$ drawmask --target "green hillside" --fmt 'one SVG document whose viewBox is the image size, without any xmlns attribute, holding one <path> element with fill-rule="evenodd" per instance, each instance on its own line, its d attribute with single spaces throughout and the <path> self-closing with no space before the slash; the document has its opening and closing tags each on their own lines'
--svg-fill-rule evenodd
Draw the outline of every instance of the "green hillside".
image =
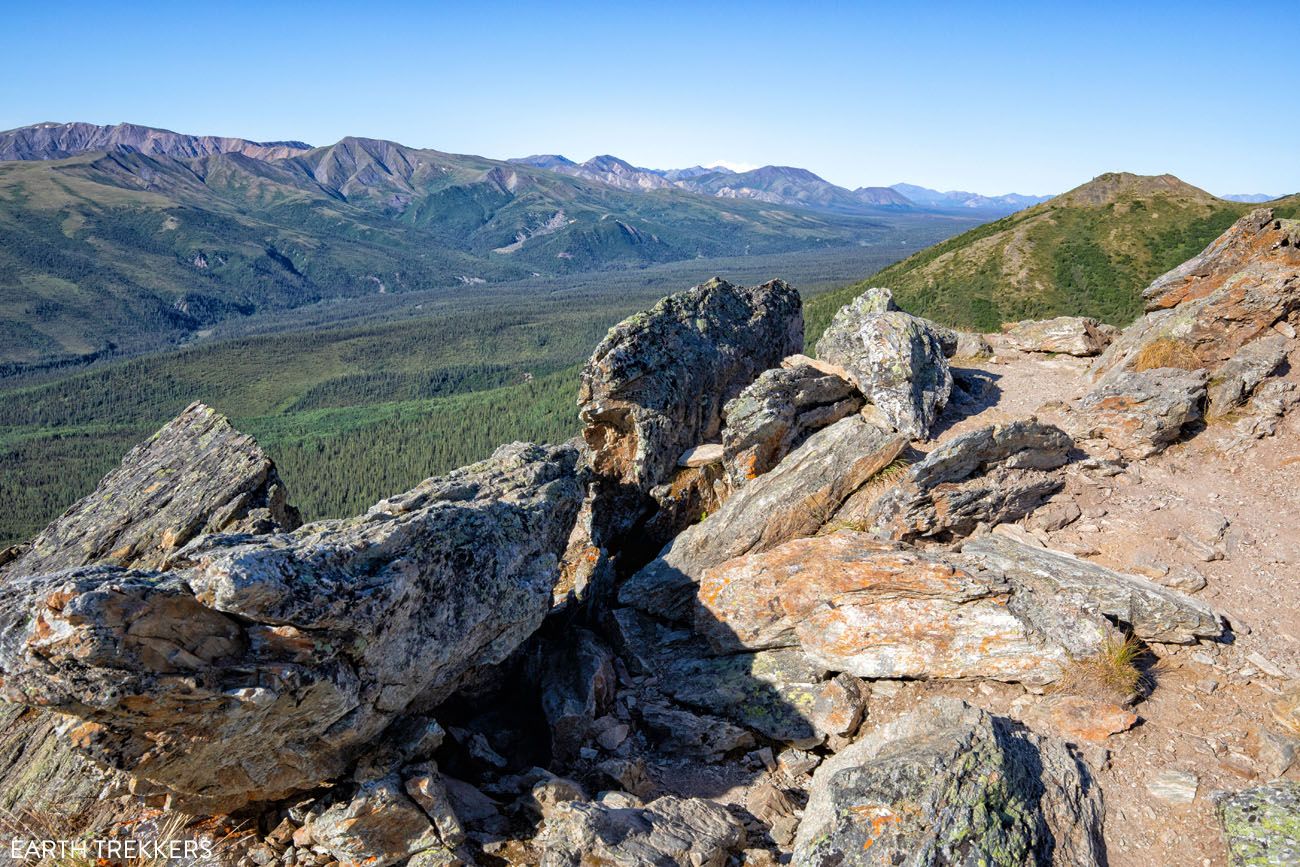
<svg viewBox="0 0 1300 867">
<path fill-rule="evenodd" d="M 977 228 L 927 248 L 857 284 L 816 299 L 808 310 L 809 333 L 819 335 L 837 309 L 869 286 L 889 286 L 904 309 L 953 325 L 983 331 L 996 331 L 1003 322 L 1060 315 L 1089 315 L 1117 325 L 1127 324 L 1141 312 L 1140 291 L 1156 277 L 1193 256 L 1254 205 L 1224 201 L 1168 175 L 1153 177 L 1108 173 L 1047 202 Z M 1295 196 L 1274 203 L 1283 215 L 1295 214 L 1300 202 Z"/>
</svg>

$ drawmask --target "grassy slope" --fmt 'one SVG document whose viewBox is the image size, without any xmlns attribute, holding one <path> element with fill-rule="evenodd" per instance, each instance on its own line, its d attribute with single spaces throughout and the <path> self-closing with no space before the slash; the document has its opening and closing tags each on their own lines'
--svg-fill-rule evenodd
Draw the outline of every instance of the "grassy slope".
<svg viewBox="0 0 1300 867">
<path fill-rule="evenodd" d="M 1196 254 L 1240 216 L 1256 206 L 1224 201 L 1186 185 L 1130 176 L 1104 176 L 1097 181 L 1038 206 L 969 231 L 921 251 L 861 282 L 815 299 L 808 312 L 810 334 L 819 335 L 839 307 L 871 285 L 891 287 L 903 308 L 948 324 L 983 331 L 996 331 L 1003 322 L 1060 315 L 1090 315 L 1121 326 L 1141 313 L 1140 291 L 1156 277 Z M 1281 215 L 1290 216 L 1300 208 L 1300 199 L 1291 197 L 1273 204 Z"/>
</svg>

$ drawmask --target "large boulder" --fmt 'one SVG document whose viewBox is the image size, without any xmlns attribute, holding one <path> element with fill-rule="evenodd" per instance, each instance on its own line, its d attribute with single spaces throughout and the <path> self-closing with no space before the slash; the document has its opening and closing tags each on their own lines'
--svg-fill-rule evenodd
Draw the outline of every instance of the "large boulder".
<svg viewBox="0 0 1300 867">
<path fill-rule="evenodd" d="M 823 867 L 830 864 L 860 865 L 1035 864 L 1090 865 L 1107 863 L 1101 827 L 1104 813 L 1100 790 L 1086 768 L 1063 743 L 1018 729 L 1010 722 L 952 699 L 942 699 L 874 730 L 821 765 L 814 775 L 809 802 L 798 830 L 792 863 L 798 867 Z"/>
<path fill-rule="evenodd" d="M 1123 331 L 1094 366 L 1094 375 L 1107 376 L 1119 371 L 1143 369 L 1164 364 L 1207 369 L 1212 374 L 1245 345 L 1269 333 L 1273 325 L 1292 316 L 1300 307 L 1300 221 L 1277 219 L 1270 208 L 1260 208 L 1243 217 L 1199 255 L 1157 279 L 1143 292 L 1149 312 Z"/>
<path fill-rule="evenodd" d="M 76 503 L 42 531 L 17 558 L 0 567 L 0 577 L 49 573 L 68 568 L 98 564 L 150 569 L 159 568 L 184 545 L 200 534 L 216 532 L 264 533 L 295 529 L 301 522 L 298 511 L 290 505 L 274 464 L 251 437 L 237 432 L 222 415 L 196 401 L 149 439 L 129 451 L 117 468 L 104 477 L 94 492 Z"/>
<path fill-rule="evenodd" d="M 761 373 L 802 348 L 803 321 L 799 293 L 780 279 L 755 287 L 738 287 L 717 278 L 690 290 L 664 298 L 649 311 L 637 314 L 616 325 L 598 346 L 582 372 L 579 400 L 584 439 L 590 449 L 595 473 L 610 485 L 627 486 L 644 494 L 671 479 L 681 454 L 698 444 L 719 439 L 725 405 Z"/>
<path fill-rule="evenodd" d="M 1300 783 L 1279 781 L 1272 784 L 1221 796 L 1216 801 L 1216 810 L 1233 867 L 1265 867 L 1269 865 L 1300 864 Z"/>
<path fill-rule="evenodd" d="M 1013 587 L 999 570 L 980 570 L 957 556 L 919 551 L 847 529 L 823 536 L 795 540 L 762 553 L 737 558 L 705 572 L 700 589 L 695 626 L 719 653 L 799 647 L 820 668 L 871 678 L 985 678 L 1042 684 L 1058 679 L 1069 662 L 1067 648 L 1050 640 L 1007 604 Z M 1081 633 L 1093 627 L 1084 618 L 1076 627 Z M 1092 644 L 1099 644 L 1103 634 L 1096 630 Z"/>
<path fill-rule="evenodd" d="M 1118 331 L 1112 326 L 1106 325 L 1091 317 L 1062 316 L 1046 320 L 1027 320 L 1003 325 L 1003 331 L 1010 346 L 1024 352 L 1067 354 L 1080 357 L 1095 356 L 1101 353 L 1109 344 Z"/>
<path fill-rule="evenodd" d="M 1017 598 L 1028 596 L 1065 602 L 1087 611 L 1106 616 L 1127 625 L 1137 637 L 1145 641 L 1182 644 L 1217 638 L 1223 633 L 1221 619 L 1208 605 L 1177 591 L 1142 578 L 1123 574 L 1061 552 L 1026 545 L 998 534 L 989 534 L 969 540 L 962 545 L 962 556 L 986 568 L 1000 571 L 1016 588 Z"/>
<path fill-rule="evenodd" d="M 1186 429 L 1203 418 L 1207 383 L 1206 371 L 1161 367 L 1139 372 L 1121 371 L 1112 375 L 1083 397 L 1071 404 L 1063 423 L 1079 440 L 1099 440 L 1117 450 L 1122 457 L 1131 460 L 1145 459 L 1159 453 L 1183 436 Z"/>
<path fill-rule="evenodd" d="M 826 373 L 808 364 L 796 363 L 764 372 L 724 408 L 725 424 L 722 431 L 722 458 L 730 486 L 734 490 L 775 467 L 785 455 L 800 445 L 814 432 L 861 410 L 863 402 L 856 389 L 841 377 Z"/>
<path fill-rule="evenodd" d="M 881 309 L 881 302 L 869 292 L 842 308 L 817 343 L 818 357 L 845 369 L 869 403 L 874 404 L 899 431 L 915 439 L 925 439 L 949 399 L 953 382 L 946 357 L 956 351 L 956 334 L 952 332 L 949 348 L 934 324 L 898 310 Z"/>
<path fill-rule="evenodd" d="M 201 533 L 217 531 L 258 533 L 294 530 L 301 522 L 297 510 L 290 505 L 274 464 L 253 439 L 233 429 L 223 415 L 195 402 L 146 441 L 135 447 L 96 488 L 43 530 L 17 557 L 0 567 L 0 583 L 68 568 L 101 564 L 159 569 L 184 545 Z M 126 791 L 130 780 L 114 769 L 96 766 L 59 731 L 76 721 L 37 707 L 5 704 L 0 710 L 0 752 L 15 759 L 0 769 L 0 808 L 16 814 L 57 812 L 88 816 L 103 792 Z"/>
<path fill-rule="evenodd" d="M 134 774 L 143 789 L 162 790 L 190 809 L 225 810 L 253 801 L 277 799 L 332 779 L 400 713 L 417 701 L 430 705 L 444 699 L 475 667 L 501 661 L 537 628 L 549 608 L 560 555 L 582 498 L 574 449 L 515 444 L 501 448 L 491 459 L 427 482 L 352 519 L 322 522 L 267 536 L 224 534 L 201 537 L 171 559 L 178 568 L 166 573 L 99 566 L 9 580 L 0 590 L 0 668 L 6 700 L 68 712 L 85 721 L 71 733 L 78 746 L 99 762 Z"/>
<path fill-rule="evenodd" d="M 981 523 L 993 525 L 1022 518 L 1063 487 L 1063 478 L 1055 471 L 1067 462 L 1074 442 L 1061 429 L 1029 419 L 970 431 L 941 445 L 908 470 L 897 484 L 880 494 L 873 502 L 852 504 L 852 508 L 864 511 L 862 525 L 883 538 L 913 540 L 924 537 L 946 539 L 968 535 Z"/>
<path fill-rule="evenodd" d="M 746 553 L 765 550 L 795 537 L 811 535 L 833 518 L 842 503 L 898 455 L 907 442 L 904 436 L 853 415 L 815 433 L 801 446 L 785 457 L 775 469 L 753 480 L 729 498 L 718 511 L 680 534 L 660 552 L 658 557 L 624 583 L 618 594 L 621 604 L 635 606 L 656 615 L 681 620 L 689 619 L 697 582 L 705 569 Z"/>
<path fill-rule="evenodd" d="M 542 854 L 540 867 L 645 867 L 649 865 L 689 865 L 693 867 L 725 867 L 731 854 L 740 852 L 746 838 L 744 827 L 721 806 L 701 799 L 663 796 L 642 807 L 616 807 L 597 802 L 572 801 L 558 806 L 547 819 L 539 841 Z"/>
</svg>

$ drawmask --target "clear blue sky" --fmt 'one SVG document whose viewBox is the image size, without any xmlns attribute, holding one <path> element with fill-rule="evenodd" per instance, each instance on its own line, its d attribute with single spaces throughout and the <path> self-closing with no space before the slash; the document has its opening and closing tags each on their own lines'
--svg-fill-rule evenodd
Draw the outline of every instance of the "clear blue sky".
<svg viewBox="0 0 1300 867">
<path fill-rule="evenodd" d="M 845 186 L 909 182 L 981 192 L 1057 193 L 1108 169 L 1174 174 L 1217 193 L 1300 191 L 1300 119 L 1295 90 L 1300 24 L 1294 3 L 905 3 L 817 4 L 765 3 L 440 4 L 415 2 L 142 4 L 17 2 L 3 12 L 0 129 L 47 120 L 128 121 L 189 132 L 328 143 L 350 134 L 393 139 L 411 145 L 498 158 L 553 151 L 579 160 L 606 151 L 646 166 L 669 167 L 718 162 L 801 165 Z"/>
</svg>

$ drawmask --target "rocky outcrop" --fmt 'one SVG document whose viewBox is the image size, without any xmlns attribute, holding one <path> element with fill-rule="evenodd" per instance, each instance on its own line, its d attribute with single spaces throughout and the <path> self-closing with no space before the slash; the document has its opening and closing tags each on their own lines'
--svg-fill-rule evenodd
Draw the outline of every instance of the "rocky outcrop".
<svg viewBox="0 0 1300 867">
<path fill-rule="evenodd" d="M 797 833 L 792 864 L 802 867 L 821 867 L 828 864 L 882 865 L 909 864 L 1106 864 L 1101 828 L 1103 808 L 1099 789 L 1084 765 L 1060 742 L 1016 729 L 1013 724 L 955 700 L 943 699 L 876 729 L 822 764 L 814 775 L 810 799 Z"/>
<path fill-rule="evenodd" d="M 1167 309 L 1212 295 L 1222 288 L 1244 269 L 1253 264 L 1266 263 L 1281 269 L 1300 269 L 1300 222 L 1277 219 L 1271 208 L 1258 208 L 1241 218 L 1199 254 L 1153 281 L 1142 293 L 1148 310 Z"/>
<path fill-rule="evenodd" d="M 502 660 L 533 632 L 549 609 L 557 566 L 582 496 L 573 449 L 516 444 L 500 448 L 492 458 L 381 502 L 360 518 L 307 525 L 294 532 L 257 537 L 229 534 L 201 537 L 173 558 L 171 573 L 94 566 L 10 580 L 0 591 L 0 662 L 6 700 L 72 713 L 84 721 L 70 735 L 95 760 L 135 775 L 142 789 L 163 790 L 194 809 L 231 809 L 247 802 L 280 798 L 340 775 L 359 751 L 413 702 L 437 703 L 474 667 Z"/>
<path fill-rule="evenodd" d="M 803 322 L 798 292 L 779 279 L 753 288 L 738 287 L 717 278 L 690 290 L 667 297 L 650 310 L 633 316 L 616 325 L 598 346 L 582 373 L 579 401 L 584 439 L 591 450 L 594 470 L 601 478 L 645 492 L 669 480 L 681 454 L 700 443 L 716 441 L 722 429 L 723 407 L 762 372 L 802 349 Z"/>
<path fill-rule="evenodd" d="M 184 545 L 202 533 L 218 532 L 268 533 L 295 529 L 301 522 L 297 510 L 288 504 L 285 486 L 280 481 L 274 464 L 252 438 L 236 431 L 224 417 L 201 403 L 193 403 L 152 437 L 129 452 L 88 497 L 83 498 L 42 531 L 21 555 L 0 568 L 0 577 L 31 575 L 96 564 L 148 569 L 159 568 Z"/>
<path fill-rule="evenodd" d="M 951 331 L 947 347 L 938 329 L 931 323 L 898 310 L 881 309 L 881 299 L 868 292 L 840 310 L 818 342 L 818 357 L 845 369 L 866 400 L 880 409 L 895 428 L 912 438 L 926 439 L 952 391 L 952 378 L 946 358 L 956 350 L 956 333 Z"/>
<path fill-rule="evenodd" d="M 804 444 L 785 457 L 776 468 L 748 483 L 705 520 L 685 530 L 660 552 L 659 556 L 625 583 L 619 593 L 620 602 L 669 619 L 689 620 L 697 582 L 705 569 L 744 554 L 765 550 L 795 537 L 811 535 L 833 518 L 842 503 L 897 456 L 906 444 L 904 437 L 854 415 L 813 434 Z"/>
<path fill-rule="evenodd" d="M 1141 370 L 1175 358 L 1178 366 L 1204 368 L 1213 375 L 1222 363 L 1300 309 L 1300 221 L 1277 219 L 1269 208 L 1255 210 L 1239 220 L 1201 254 L 1154 281 L 1144 292 L 1148 313 L 1125 330 L 1098 361 L 1093 373 L 1100 377 L 1124 370 Z"/>
<path fill-rule="evenodd" d="M 808 364 L 796 364 L 766 371 L 724 407 L 725 425 L 722 431 L 722 457 L 730 485 L 734 490 L 775 467 L 788 453 L 801 444 L 814 432 L 855 413 L 862 408 L 862 398 L 850 384 L 840 377 L 825 373 Z"/>
<path fill-rule="evenodd" d="M 1250 867 L 1300 863 L 1300 784 L 1292 782 L 1276 782 L 1269 785 L 1221 796 L 1216 802 L 1216 809 L 1233 867 Z"/>
<path fill-rule="evenodd" d="M 707 637 L 716 652 L 796 647 L 801 649 L 820 667 L 868 678 L 954 678 L 979 677 L 1044 684 L 1058 678 L 1069 659 L 1064 647 L 1047 640 L 1007 604 L 1013 588 L 1000 571 L 972 568 L 959 557 L 922 552 L 843 529 L 826 536 L 792 541 L 766 552 L 732 560 L 705 573 L 700 589 L 695 629 Z"/>
<path fill-rule="evenodd" d="M 408 795 L 401 779 L 395 774 L 361 785 L 352 798 L 325 809 L 305 827 L 313 845 L 325 850 L 338 862 L 386 867 L 421 852 L 432 849 L 446 851 L 442 838 L 426 813 Z"/>
<path fill-rule="evenodd" d="M 1016 520 L 1031 512 L 1063 486 L 1060 474 L 1054 472 L 1066 463 L 1074 443 L 1061 429 L 1030 419 L 971 431 L 944 443 L 908 470 L 895 486 L 880 494 L 873 503 L 853 504 L 865 514 L 861 524 L 883 538 L 910 540 L 926 537 L 946 539 L 968 535 L 981 523 L 992 525 Z"/>
<path fill-rule="evenodd" d="M 1071 404 L 1064 423 L 1078 440 L 1102 440 L 1126 459 L 1139 460 L 1157 454 L 1179 439 L 1187 428 L 1203 417 L 1207 377 L 1204 371 L 1162 367 L 1138 372 L 1120 372 L 1113 375 L 1088 394 Z"/>
<path fill-rule="evenodd" d="M 957 359 L 983 359 L 990 358 L 993 354 L 993 348 L 984 335 L 978 333 L 959 331 L 957 335 L 957 341 L 953 357 Z"/>
<path fill-rule="evenodd" d="M 1003 332 L 1011 348 L 1026 352 L 1066 354 L 1080 357 L 1097 356 L 1104 350 L 1119 331 L 1112 326 L 1106 325 L 1091 317 L 1062 316 L 1047 320 L 1027 320 L 1003 325 Z"/>
<path fill-rule="evenodd" d="M 746 838 L 744 827 L 722 807 L 709 801 L 663 796 L 642 807 L 611 806 L 601 803 L 575 801 L 559 805 L 547 820 L 540 842 L 542 852 L 541 867 L 585 867 L 598 864 L 613 867 L 644 867 L 648 865 L 690 865 L 694 867 L 724 867 L 730 855 L 739 852 Z"/>
<path fill-rule="evenodd" d="M 971 539 L 962 545 L 962 555 L 986 568 L 999 570 L 1016 587 L 1018 598 L 1030 595 L 1043 599 L 1054 599 L 1115 620 L 1131 628 L 1134 635 L 1145 641 L 1171 643 L 1194 643 L 1199 640 L 1218 638 L 1223 631 L 1220 617 L 1207 605 L 1186 595 L 1143 578 L 1122 574 L 1060 552 L 1025 545 L 1001 535 L 990 534 Z"/>
</svg>

